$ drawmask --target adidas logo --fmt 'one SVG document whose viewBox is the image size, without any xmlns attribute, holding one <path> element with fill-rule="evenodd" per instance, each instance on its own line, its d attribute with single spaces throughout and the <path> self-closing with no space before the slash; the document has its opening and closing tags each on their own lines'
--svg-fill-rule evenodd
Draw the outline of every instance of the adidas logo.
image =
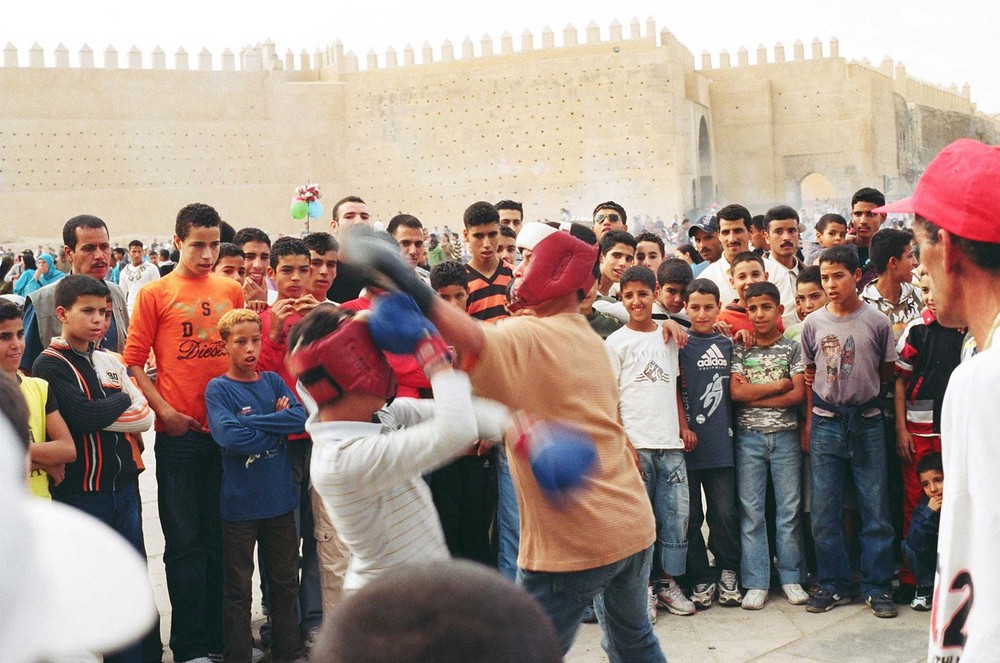
<svg viewBox="0 0 1000 663">
<path fill-rule="evenodd" d="M 717 345 L 713 344 L 702 356 L 697 363 L 698 368 L 724 368 L 728 367 L 729 363 Z"/>
</svg>

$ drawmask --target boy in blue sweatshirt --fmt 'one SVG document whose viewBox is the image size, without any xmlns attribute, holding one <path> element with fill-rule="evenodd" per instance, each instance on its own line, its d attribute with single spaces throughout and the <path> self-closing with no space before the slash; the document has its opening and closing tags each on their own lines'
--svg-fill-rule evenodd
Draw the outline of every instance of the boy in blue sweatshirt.
<svg viewBox="0 0 1000 663">
<path fill-rule="evenodd" d="M 273 623 L 271 656 L 273 661 L 293 661 L 305 655 L 299 627 L 298 604 L 298 539 L 293 512 L 300 499 L 293 477 L 286 436 L 303 431 L 307 413 L 277 373 L 257 371 L 262 339 L 260 316 L 247 309 L 231 309 L 220 318 L 217 328 L 231 362 L 227 373 L 210 381 L 206 390 L 208 417 L 213 436 L 222 449 L 223 472 L 220 508 L 223 542 L 223 629 L 226 663 L 250 663 L 253 649 L 250 614 L 255 543 L 264 551 L 262 572 L 270 586 L 270 615 Z"/>
<path fill-rule="evenodd" d="M 902 549 L 905 557 L 916 578 L 917 585 L 914 597 L 910 605 L 915 610 L 924 611 L 931 610 L 934 580 L 937 564 L 937 549 L 944 481 L 942 456 L 940 452 L 933 452 L 921 458 L 917 463 L 915 472 L 925 495 L 913 510 L 911 523 L 906 537 L 902 543 Z"/>
</svg>

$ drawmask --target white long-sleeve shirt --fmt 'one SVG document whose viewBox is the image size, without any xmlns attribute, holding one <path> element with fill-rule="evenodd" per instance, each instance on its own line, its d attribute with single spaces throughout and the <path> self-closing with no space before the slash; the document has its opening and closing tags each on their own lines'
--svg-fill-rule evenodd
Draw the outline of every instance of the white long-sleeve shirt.
<svg viewBox="0 0 1000 663">
<path fill-rule="evenodd" d="M 128 409 L 120 415 L 116 421 L 106 427 L 109 431 L 125 433 L 141 433 L 149 430 L 154 422 L 154 414 L 141 390 L 130 379 L 127 369 L 115 354 L 102 350 L 97 350 L 91 354 L 93 363 L 103 386 L 109 386 L 119 388 L 130 396 L 132 402 Z"/>
<path fill-rule="evenodd" d="M 449 462 L 481 439 L 499 441 L 508 418 L 508 409 L 496 403 L 472 398 L 468 377 L 461 372 L 441 371 L 430 378 L 435 400 L 399 399 L 376 413 L 381 423 L 319 421 L 313 401 L 299 389 L 303 402 L 311 413 L 305 428 L 313 440 L 311 479 L 326 508 L 337 533 L 352 552 L 343 588 L 357 589 L 390 568 L 410 561 L 449 558 L 449 554 L 429 488 L 421 476 Z"/>
</svg>

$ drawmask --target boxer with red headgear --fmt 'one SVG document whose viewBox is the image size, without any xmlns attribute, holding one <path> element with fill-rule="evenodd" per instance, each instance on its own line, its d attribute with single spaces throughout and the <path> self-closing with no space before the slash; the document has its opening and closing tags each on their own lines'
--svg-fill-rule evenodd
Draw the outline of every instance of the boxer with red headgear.
<svg viewBox="0 0 1000 663">
<path fill-rule="evenodd" d="M 597 248 L 561 231 L 540 238 L 523 268 L 516 291 L 516 306 L 530 309 L 535 315 L 515 317 L 495 325 L 482 325 L 439 300 L 426 287 L 409 277 L 398 254 L 365 237 L 348 238 L 345 244 L 345 258 L 363 264 L 374 282 L 391 281 L 395 287 L 410 294 L 462 359 L 476 393 L 537 417 L 572 422 L 594 440 L 597 457 L 596 467 L 567 501 L 548 500 L 532 470 L 530 455 L 522 455 L 512 446 L 509 455 L 521 517 L 518 580 L 536 598 L 554 624 L 563 653 L 569 650 L 586 607 L 594 601 L 607 635 L 603 640 L 612 660 L 665 660 L 646 613 L 646 588 L 655 534 L 653 512 L 618 419 L 618 391 L 603 344 L 579 311 L 580 302 L 593 282 Z M 572 584 L 573 592 L 556 591 L 566 583 Z"/>
<path fill-rule="evenodd" d="M 467 376 L 451 368 L 445 344 L 421 315 L 419 326 L 395 319 L 395 349 L 414 353 L 429 377 L 436 399 L 396 398 L 396 378 L 381 349 L 373 341 L 369 322 L 381 322 L 384 329 L 391 321 L 380 320 L 380 311 L 356 315 L 329 307 L 317 307 L 291 330 L 287 363 L 310 415 L 305 428 L 313 439 L 311 477 L 338 535 L 352 553 L 343 589 L 356 590 L 387 569 L 408 562 L 448 558 L 448 551 L 428 486 L 421 475 L 449 462 L 481 439 L 499 440 L 508 417 L 507 409 L 494 403 L 472 400 Z"/>
</svg>

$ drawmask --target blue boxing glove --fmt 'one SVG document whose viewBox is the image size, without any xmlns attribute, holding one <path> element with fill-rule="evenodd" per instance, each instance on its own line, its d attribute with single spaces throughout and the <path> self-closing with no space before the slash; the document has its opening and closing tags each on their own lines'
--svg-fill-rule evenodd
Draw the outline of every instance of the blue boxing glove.
<svg viewBox="0 0 1000 663">
<path fill-rule="evenodd" d="M 561 423 L 545 421 L 528 424 L 522 415 L 518 424 L 520 434 L 511 446 L 512 452 L 528 459 L 533 474 L 539 487 L 545 496 L 553 500 L 559 500 L 569 495 L 582 485 L 596 464 L 597 454 L 592 438 L 584 431 Z"/>
<path fill-rule="evenodd" d="M 445 359 L 450 363 L 451 356 L 447 345 L 432 323 L 427 320 L 411 296 L 402 292 L 393 292 L 376 299 L 368 321 L 369 332 L 375 344 L 384 351 L 395 354 L 414 354 L 422 368 L 439 357 Z"/>
</svg>

